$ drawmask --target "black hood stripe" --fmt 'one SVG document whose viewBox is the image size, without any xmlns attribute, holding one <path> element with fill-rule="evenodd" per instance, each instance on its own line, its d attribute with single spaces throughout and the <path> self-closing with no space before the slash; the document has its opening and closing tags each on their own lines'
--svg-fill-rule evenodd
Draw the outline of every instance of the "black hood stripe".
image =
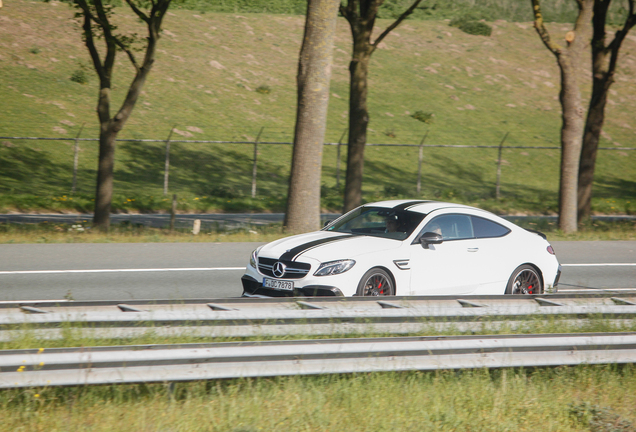
<svg viewBox="0 0 636 432">
<path fill-rule="evenodd" d="M 356 237 L 350 234 L 345 235 L 337 236 L 315 240 L 295 247 L 289 250 L 282 255 L 279 259 L 281 261 L 291 261 L 295 260 L 298 256 L 307 251 L 314 248 L 324 244 L 333 242 L 349 238 Z"/>
</svg>

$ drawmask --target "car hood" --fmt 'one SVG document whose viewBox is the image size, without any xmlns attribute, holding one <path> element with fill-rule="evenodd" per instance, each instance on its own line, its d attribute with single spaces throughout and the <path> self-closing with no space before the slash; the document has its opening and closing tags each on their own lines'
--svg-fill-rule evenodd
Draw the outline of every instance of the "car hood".
<svg viewBox="0 0 636 432">
<path fill-rule="evenodd" d="M 259 252 L 259 256 L 284 260 L 297 260 L 301 261 L 308 258 L 323 262 L 341 259 L 354 259 L 358 256 L 385 250 L 395 249 L 401 247 L 402 241 L 371 236 L 346 234 L 323 231 L 318 231 L 285 238 L 275 241 L 264 246 Z"/>
</svg>

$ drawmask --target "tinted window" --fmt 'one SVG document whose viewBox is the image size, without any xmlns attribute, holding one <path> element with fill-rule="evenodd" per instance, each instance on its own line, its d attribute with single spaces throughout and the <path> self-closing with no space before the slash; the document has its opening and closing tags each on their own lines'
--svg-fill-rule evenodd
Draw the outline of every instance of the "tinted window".
<svg viewBox="0 0 636 432">
<path fill-rule="evenodd" d="M 370 235 L 395 239 L 402 240 L 406 239 L 414 230 L 419 224 L 425 216 L 424 214 L 389 208 L 379 207 L 362 207 L 351 212 L 325 228 L 328 231 L 366 235 Z"/>
<path fill-rule="evenodd" d="M 435 218 L 431 222 L 427 223 L 422 232 L 434 232 L 442 235 L 444 240 L 453 240 L 474 238 L 473 229 L 469 215 L 444 215 Z"/>
<path fill-rule="evenodd" d="M 480 238 L 486 238 L 501 237 L 507 235 L 510 231 L 509 229 L 499 224 L 489 220 L 483 218 L 472 216 L 472 223 L 475 237 Z"/>
</svg>

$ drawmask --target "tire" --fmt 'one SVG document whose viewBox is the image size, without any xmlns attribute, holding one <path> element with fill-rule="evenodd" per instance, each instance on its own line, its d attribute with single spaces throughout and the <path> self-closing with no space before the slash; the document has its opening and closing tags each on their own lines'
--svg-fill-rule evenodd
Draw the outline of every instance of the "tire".
<svg viewBox="0 0 636 432">
<path fill-rule="evenodd" d="M 519 294 L 523 295 L 536 294 L 543 294 L 543 284 L 542 279 L 537 269 L 530 265 L 524 264 L 515 269 L 508 282 L 506 289 L 505 294 Z"/>
<path fill-rule="evenodd" d="M 379 268 L 373 268 L 365 273 L 358 285 L 356 296 L 392 296 L 396 294 L 395 286 L 391 277 L 388 272 Z"/>
</svg>

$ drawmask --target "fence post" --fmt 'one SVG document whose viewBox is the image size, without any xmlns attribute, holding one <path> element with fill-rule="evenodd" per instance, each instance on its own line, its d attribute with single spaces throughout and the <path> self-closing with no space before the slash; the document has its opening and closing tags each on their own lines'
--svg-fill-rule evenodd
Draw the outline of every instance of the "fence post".
<svg viewBox="0 0 636 432">
<path fill-rule="evenodd" d="M 337 147 L 337 151 L 336 172 L 336 189 L 340 191 L 340 173 L 341 151 L 341 147 L 342 141 L 344 137 L 348 130 L 346 127 L 338 142 Z"/>
<path fill-rule="evenodd" d="M 503 145 L 509 134 L 507 131 L 499 145 L 498 154 L 497 172 L 496 185 L 496 189 L 495 193 L 496 199 L 500 199 L 500 181 L 501 171 L 502 151 Z"/>
<path fill-rule="evenodd" d="M 79 156 L 79 138 L 82 132 L 85 125 L 85 121 L 81 127 L 75 139 L 74 148 L 74 153 L 73 174 L 71 194 L 73 194 L 76 192 L 77 176 Z"/>
<path fill-rule="evenodd" d="M 170 223 L 170 234 L 174 233 L 175 223 L 176 218 L 177 200 L 177 194 L 173 194 L 171 210 Z"/>
<path fill-rule="evenodd" d="M 170 153 L 170 143 L 171 137 L 176 127 L 176 125 L 172 127 L 172 128 L 166 141 L 165 154 L 164 178 L 163 196 L 167 195 L 168 190 L 169 176 L 169 169 L 170 161 L 169 163 Z"/>
<path fill-rule="evenodd" d="M 263 126 L 260 130 L 254 143 L 253 169 L 252 174 L 252 185 L 251 194 L 252 198 L 256 198 L 256 184 L 257 170 L 257 166 L 258 146 L 259 140 L 264 129 Z"/>
<path fill-rule="evenodd" d="M 426 139 L 429 132 L 428 130 L 422 139 L 419 145 L 418 166 L 418 172 L 417 185 L 416 189 L 418 195 L 421 191 L 421 173 L 422 169 L 423 153 L 423 145 Z"/>
</svg>

